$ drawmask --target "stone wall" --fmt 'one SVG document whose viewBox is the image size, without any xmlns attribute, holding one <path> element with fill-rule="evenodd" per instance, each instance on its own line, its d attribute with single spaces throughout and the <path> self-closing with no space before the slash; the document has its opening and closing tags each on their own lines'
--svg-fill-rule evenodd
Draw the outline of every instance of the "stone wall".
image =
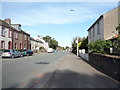
<svg viewBox="0 0 120 90">
<path fill-rule="evenodd" d="M 97 69 L 98 69 L 104 73 L 112 77 L 113 78 L 114 78 L 120 81 L 120 56 L 107 55 L 99 54 L 89 54 L 89 63 L 94 67 Z"/>
</svg>

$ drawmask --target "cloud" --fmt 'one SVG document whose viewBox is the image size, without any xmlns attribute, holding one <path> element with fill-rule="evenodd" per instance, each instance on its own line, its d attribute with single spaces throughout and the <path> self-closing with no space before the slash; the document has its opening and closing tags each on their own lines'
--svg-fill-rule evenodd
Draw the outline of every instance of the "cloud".
<svg viewBox="0 0 120 90">
<path fill-rule="evenodd" d="M 90 20 L 92 20 L 99 16 L 96 12 L 95 10 L 91 10 L 87 8 L 79 7 L 54 7 L 48 6 L 48 7 L 41 9 L 43 10 L 39 9 L 32 9 L 27 11 L 23 11 L 20 13 L 13 14 L 12 20 L 14 23 L 18 23 L 18 22 L 22 24 L 23 25 L 30 25 L 45 24 L 65 24 L 78 22 L 83 23 L 81 22 L 86 22 Z M 74 9 L 74 11 L 69 11 L 72 9 Z"/>
</svg>

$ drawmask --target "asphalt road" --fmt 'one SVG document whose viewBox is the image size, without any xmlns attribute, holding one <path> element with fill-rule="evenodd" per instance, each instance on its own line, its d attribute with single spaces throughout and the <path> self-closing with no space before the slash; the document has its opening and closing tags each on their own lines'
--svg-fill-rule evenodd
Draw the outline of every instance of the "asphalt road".
<svg viewBox="0 0 120 90">
<path fill-rule="evenodd" d="M 117 81 L 102 73 L 98 71 L 94 68 L 89 65 L 88 63 L 84 62 L 82 58 L 78 57 L 75 55 L 69 52 L 58 52 L 56 53 L 49 53 L 35 54 L 34 56 L 30 56 L 21 58 L 9 59 L 5 59 L 1 60 L 2 62 L 2 70 L 1 69 L 0 72 L 2 71 L 2 88 L 120 88 L 120 82 Z"/>
<path fill-rule="evenodd" d="M 39 82 L 39 87 L 47 81 L 52 74 L 52 73 L 60 63 L 62 59 L 63 57 L 64 59 L 64 55 L 65 56 L 70 52 L 59 52 L 55 53 L 48 53 L 36 54 L 33 56 L 19 58 L 11 59 L 8 58 L 7 60 L 6 58 L 2 60 L 2 88 L 30 88 L 35 87 Z"/>
</svg>

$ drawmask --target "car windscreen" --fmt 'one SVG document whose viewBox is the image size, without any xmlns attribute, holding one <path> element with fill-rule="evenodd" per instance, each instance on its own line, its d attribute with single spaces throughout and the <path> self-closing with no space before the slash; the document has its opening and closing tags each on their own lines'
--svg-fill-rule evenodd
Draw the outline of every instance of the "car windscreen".
<svg viewBox="0 0 120 90">
<path fill-rule="evenodd" d="M 10 52 L 10 50 L 4 50 L 4 52 Z"/>
</svg>

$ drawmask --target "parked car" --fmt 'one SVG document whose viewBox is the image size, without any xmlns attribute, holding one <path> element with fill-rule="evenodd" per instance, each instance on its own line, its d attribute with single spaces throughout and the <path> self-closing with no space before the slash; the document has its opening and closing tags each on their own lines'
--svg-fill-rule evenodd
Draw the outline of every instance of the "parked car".
<svg viewBox="0 0 120 90">
<path fill-rule="evenodd" d="M 54 52 L 58 52 L 58 50 L 54 50 Z"/>
<path fill-rule="evenodd" d="M 1 56 L 3 57 L 1 58 L 8 57 L 13 58 L 18 57 L 22 57 L 23 56 L 22 53 L 17 51 L 13 49 L 6 49 L 8 50 L 4 50 Z"/>
<path fill-rule="evenodd" d="M 49 53 L 53 53 L 54 51 L 54 49 L 50 48 L 48 48 L 47 51 Z"/>
<path fill-rule="evenodd" d="M 35 53 L 31 50 L 27 49 L 24 49 L 19 51 L 21 52 L 23 56 L 30 56 L 34 54 Z"/>
</svg>

